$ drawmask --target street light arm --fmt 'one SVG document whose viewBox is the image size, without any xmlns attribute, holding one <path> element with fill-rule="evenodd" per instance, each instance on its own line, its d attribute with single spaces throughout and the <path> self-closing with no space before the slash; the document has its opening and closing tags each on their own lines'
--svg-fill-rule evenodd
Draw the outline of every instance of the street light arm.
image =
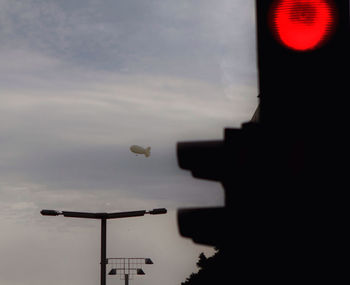
<svg viewBox="0 0 350 285">
<path fill-rule="evenodd" d="M 119 218 L 135 217 L 140 216 L 144 216 L 146 212 L 145 210 L 141 210 L 139 211 L 121 212 L 112 213 L 108 213 L 107 216 L 108 219 Z"/>
<path fill-rule="evenodd" d="M 167 213 L 167 209 L 163 208 L 158 208 L 148 211 L 144 210 L 136 211 L 123 212 L 109 213 L 97 213 L 83 212 L 69 211 L 65 211 L 49 210 L 45 209 L 41 211 L 41 214 L 45 216 L 55 216 L 62 215 L 65 217 L 81 218 L 100 219 L 106 219 L 123 218 L 132 217 L 143 216 L 146 214 L 156 215 L 157 214 L 165 214 Z"/>
<path fill-rule="evenodd" d="M 101 216 L 96 213 L 81 212 L 67 211 L 62 211 L 62 215 L 65 217 L 83 218 L 97 219 L 101 218 L 99 217 Z"/>
</svg>

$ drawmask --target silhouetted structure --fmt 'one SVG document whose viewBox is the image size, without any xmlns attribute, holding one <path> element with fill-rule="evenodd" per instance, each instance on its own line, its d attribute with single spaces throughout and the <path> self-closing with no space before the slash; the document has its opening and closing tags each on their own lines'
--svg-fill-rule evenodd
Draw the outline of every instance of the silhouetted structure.
<svg viewBox="0 0 350 285">
<path fill-rule="evenodd" d="M 347 253 L 348 234 L 344 229 L 347 219 L 346 191 L 348 183 L 344 167 L 348 154 L 348 141 L 347 134 L 349 120 L 346 116 L 350 56 L 349 1 L 337 0 L 256 0 L 259 80 L 259 121 L 244 123 L 240 129 L 225 128 L 223 140 L 178 143 L 178 160 L 180 168 L 191 170 L 193 177 L 221 182 L 225 191 L 225 207 L 219 208 L 187 209 L 178 210 L 179 232 L 184 236 L 192 238 L 195 242 L 220 246 L 224 255 L 234 258 L 229 267 L 236 272 L 231 282 L 282 284 L 301 282 L 334 283 L 347 277 L 343 261 Z M 301 46 L 293 42 L 294 38 L 305 43 Z M 314 41 L 313 45 L 308 43 L 310 36 Z"/>
<path fill-rule="evenodd" d="M 212 256 L 208 258 L 202 253 L 200 254 L 199 259 L 196 265 L 200 270 L 196 273 L 192 273 L 185 281 L 180 284 L 183 285 L 190 285 L 211 284 L 227 284 L 227 278 L 232 275 L 230 271 L 226 271 L 227 266 L 223 266 L 229 262 L 229 260 L 225 260 L 223 252 L 219 250 Z"/>
<path fill-rule="evenodd" d="M 149 258 L 108 258 L 107 262 L 109 266 L 110 264 L 111 269 L 108 274 L 109 275 L 119 275 L 122 280 L 123 277 L 125 281 L 125 285 L 129 285 L 130 276 L 137 275 L 145 275 L 145 273 L 142 268 L 142 265 L 147 264 L 153 264 L 153 261 Z"/>
<path fill-rule="evenodd" d="M 156 215 L 154 214 L 164 214 L 168 211 L 164 208 L 159 208 L 148 211 L 144 210 L 136 211 L 123 212 L 109 213 L 94 213 L 80 212 L 66 211 L 46 210 L 42 210 L 40 214 L 47 216 L 55 216 L 62 215 L 65 217 L 80 218 L 97 219 L 101 220 L 101 259 L 100 264 L 101 264 L 100 268 L 101 272 L 100 277 L 101 282 L 99 283 L 102 285 L 106 285 L 106 266 L 107 262 L 106 253 L 106 242 L 107 220 L 110 219 L 123 218 L 143 216 L 146 214 Z"/>
</svg>

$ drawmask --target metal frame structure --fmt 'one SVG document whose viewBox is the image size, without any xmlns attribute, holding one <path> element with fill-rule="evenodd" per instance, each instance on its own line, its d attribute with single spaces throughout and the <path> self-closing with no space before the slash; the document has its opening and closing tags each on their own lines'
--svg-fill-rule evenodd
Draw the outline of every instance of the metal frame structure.
<svg viewBox="0 0 350 285">
<path fill-rule="evenodd" d="M 110 265 L 111 269 L 108 274 L 109 275 L 119 275 L 121 280 L 125 279 L 125 285 L 129 285 L 129 281 L 131 276 L 136 275 L 145 275 L 145 273 L 142 268 L 143 263 L 144 264 L 153 264 L 153 261 L 149 258 L 128 258 L 123 257 L 119 258 L 108 258 L 107 261 L 108 265 Z"/>
</svg>

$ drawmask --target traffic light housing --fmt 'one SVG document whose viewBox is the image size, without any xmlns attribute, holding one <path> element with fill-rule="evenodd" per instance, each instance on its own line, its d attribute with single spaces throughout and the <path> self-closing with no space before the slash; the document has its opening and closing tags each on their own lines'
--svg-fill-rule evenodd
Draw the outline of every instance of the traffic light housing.
<svg viewBox="0 0 350 285">
<path fill-rule="evenodd" d="M 309 272 L 321 272 L 333 257 L 330 247 L 330 241 L 342 240 L 338 226 L 343 220 L 334 214 L 343 195 L 338 185 L 346 180 L 344 176 L 339 179 L 340 162 L 347 146 L 341 142 L 348 130 L 347 106 L 350 45 L 349 40 L 349 0 L 256 0 L 257 26 L 257 44 L 259 79 L 260 118 L 258 123 L 244 123 L 240 129 L 225 129 L 223 140 L 186 142 L 177 143 L 178 165 L 183 169 L 190 170 L 194 177 L 221 182 L 225 192 L 225 206 L 221 208 L 181 209 L 177 212 L 180 233 L 198 243 L 213 245 L 236 246 L 242 248 L 233 252 L 241 259 L 247 252 L 262 264 L 266 271 L 273 267 L 279 270 L 294 270 L 296 266 L 305 267 L 312 262 Z M 319 33 L 311 42 L 299 43 L 315 33 Z M 294 29 L 291 40 L 284 32 Z"/>
<path fill-rule="evenodd" d="M 345 97 L 344 93 L 347 88 L 349 62 L 349 1 L 338 0 L 256 0 L 257 26 L 257 43 L 261 113 L 261 123 L 267 127 L 278 128 L 282 127 L 291 131 L 310 131 L 310 126 L 315 129 L 316 121 L 321 125 L 330 125 L 338 120 L 332 118 L 339 118 Z"/>
<path fill-rule="evenodd" d="M 228 128 L 224 130 L 224 140 L 184 142 L 177 143 L 177 157 L 180 168 L 191 171 L 193 177 L 203 179 L 220 182 L 224 188 L 225 194 L 225 207 L 194 208 L 178 210 L 178 222 L 180 234 L 185 237 L 192 238 L 193 241 L 197 243 L 215 246 L 221 246 L 230 243 L 232 238 L 232 232 L 226 223 L 231 217 L 233 212 L 228 210 L 233 208 L 237 211 L 246 211 L 246 193 L 242 191 L 242 187 L 253 187 L 260 181 L 260 162 L 264 160 L 259 158 L 263 152 L 259 151 L 264 143 L 261 136 L 261 128 L 259 124 L 250 122 L 242 125 L 242 129 Z M 248 175 L 253 175 L 255 179 L 249 179 Z M 238 198 L 239 204 L 236 203 Z M 260 140 L 260 144 L 256 143 Z"/>
<path fill-rule="evenodd" d="M 219 246 L 224 244 L 227 242 L 226 239 L 229 235 L 229 233 L 226 233 L 224 223 L 227 218 L 226 213 L 227 209 L 224 207 L 209 207 L 207 208 L 200 208 L 180 209 L 178 212 L 178 222 L 180 226 L 179 228 L 180 234 L 184 237 L 191 238 L 196 243 L 213 246 L 214 245 Z"/>
</svg>

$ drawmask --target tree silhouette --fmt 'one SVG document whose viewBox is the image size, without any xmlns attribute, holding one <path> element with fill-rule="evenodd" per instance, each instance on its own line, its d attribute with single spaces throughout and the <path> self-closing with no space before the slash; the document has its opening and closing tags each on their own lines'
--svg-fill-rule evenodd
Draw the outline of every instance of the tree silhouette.
<svg viewBox="0 0 350 285">
<path fill-rule="evenodd" d="M 216 253 L 212 256 L 208 258 L 202 252 L 199 256 L 199 260 L 196 264 L 199 269 L 198 273 L 192 273 L 186 280 L 186 281 L 181 283 L 181 285 L 188 285 L 219 284 L 225 281 L 225 275 L 229 273 L 224 271 L 227 266 L 225 258 L 222 250 L 216 248 Z"/>
</svg>

